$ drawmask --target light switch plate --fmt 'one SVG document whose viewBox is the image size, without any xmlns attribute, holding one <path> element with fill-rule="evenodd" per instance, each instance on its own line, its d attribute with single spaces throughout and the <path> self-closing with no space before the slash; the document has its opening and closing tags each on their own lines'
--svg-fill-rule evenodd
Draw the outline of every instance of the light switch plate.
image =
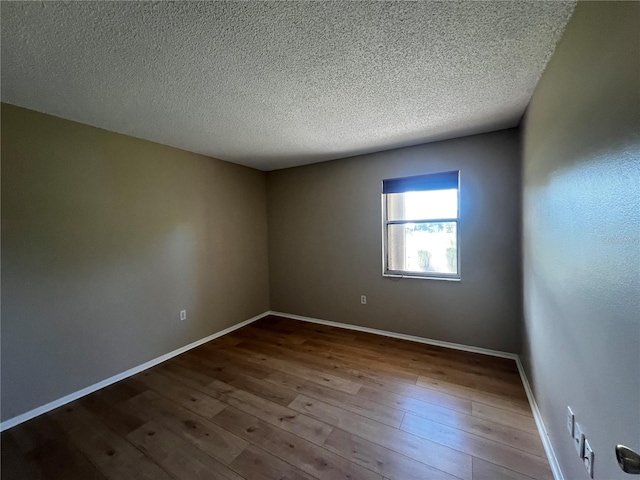
<svg viewBox="0 0 640 480">
<path fill-rule="evenodd" d="M 574 422 L 574 435 L 573 433 L 574 446 L 578 454 L 579 458 L 583 458 L 584 446 L 584 436 L 581 428 L 578 422 Z"/>
<path fill-rule="evenodd" d="M 567 429 L 572 437 L 574 436 L 574 415 L 570 407 L 567 407 L 567 417 L 566 421 L 567 423 L 566 425 Z"/>
<path fill-rule="evenodd" d="M 594 475 L 593 470 L 594 458 L 594 454 L 592 449 L 589 444 L 588 440 L 584 439 L 583 456 L 583 463 L 589 474 L 590 478 L 593 478 Z"/>
</svg>

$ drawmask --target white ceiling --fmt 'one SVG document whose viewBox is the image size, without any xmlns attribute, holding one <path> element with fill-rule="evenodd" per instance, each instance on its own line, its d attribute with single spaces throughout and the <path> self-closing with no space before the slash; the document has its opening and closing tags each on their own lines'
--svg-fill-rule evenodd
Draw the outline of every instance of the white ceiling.
<svg viewBox="0 0 640 480">
<path fill-rule="evenodd" d="M 2 2 L 1 101 L 264 170 L 295 166 L 391 148 L 516 126 L 575 6 L 574 2 L 546 1 L 351 2 Z"/>
</svg>

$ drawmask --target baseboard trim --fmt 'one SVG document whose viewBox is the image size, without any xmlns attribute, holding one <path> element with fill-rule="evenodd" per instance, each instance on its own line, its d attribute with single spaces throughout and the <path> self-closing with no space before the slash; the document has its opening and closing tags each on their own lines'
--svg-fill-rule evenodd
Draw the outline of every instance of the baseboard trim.
<svg viewBox="0 0 640 480">
<path fill-rule="evenodd" d="M 302 321 L 369 333 L 421 343 L 475 353 L 483 354 L 502 358 L 513 359 L 516 363 L 533 415 L 537 428 L 555 480 L 564 480 L 564 478 L 545 426 L 519 356 L 517 354 L 454 343 L 370 328 L 297 315 L 274 311 L 270 311 L 269 314 Z"/>
<path fill-rule="evenodd" d="M 331 326 L 358 331 L 425 344 L 459 350 L 469 352 L 516 360 L 517 354 L 495 350 L 455 343 L 437 340 L 394 332 L 392 332 L 354 325 L 297 315 L 274 311 L 270 311 L 270 314 L 287 318 L 313 323 Z"/>
<path fill-rule="evenodd" d="M 488 349 L 393 332 L 292 314 L 270 310 L 156 358 L 138 366 L 130 369 L 90 386 L 0 423 L 0 432 L 4 431 L 38 416 L 141 372 L 178 355 L 254 322 L 262 318 L 272 315 L 313 323 L 331 326 L 431 345 L 504 358 L 513 359 L 516 363 L 532 412 L 537 428 L 555 480 L 564 480 L 564 478 L 541 415 L 519 356 L 512 353 Z"/>
<path fill-rule="evenodd" d="M 126 378 L 134 375 L 172 358 L 187 351 L 245 326 L 271 314 L 270 310 L 265 312 L 189 344 L 156 358 L 87 387 L 12 418 L 0 423 L 0 432 L 4 431 L 31 419 L 78 399 Z"/>
<path fill-rule="evenodd" d="M 521 361 L 520 357 L 518 355 L 516 362 L 521 379 L 530 405 L 535 422 L 546 454 L 555 480 L 564 480 L 564 477 L 544 423 L 532 390 Z"/>
</svg>

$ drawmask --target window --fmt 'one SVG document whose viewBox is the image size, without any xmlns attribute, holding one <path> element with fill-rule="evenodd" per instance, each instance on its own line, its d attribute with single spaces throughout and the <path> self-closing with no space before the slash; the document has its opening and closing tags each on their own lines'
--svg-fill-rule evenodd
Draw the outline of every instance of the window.
<svg viewBox="0 0 640 480">
<path fill-rule="evenodd" d="M 383 275 L 388 276 L 447 279 L 459 279 L 458 225 L 459 217 L 459 171 L 453 171 L 433 174 L 384 180 L 382 200 L 383 212 Z"/>
</svg>

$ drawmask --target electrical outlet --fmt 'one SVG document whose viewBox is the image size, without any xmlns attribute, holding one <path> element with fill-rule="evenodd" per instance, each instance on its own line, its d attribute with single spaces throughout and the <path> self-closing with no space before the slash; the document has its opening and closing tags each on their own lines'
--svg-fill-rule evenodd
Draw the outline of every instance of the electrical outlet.
<svg viewBox="0 0 640 480">
<path fill-rule="evenodd" d="M 180 320 L 182 321 L 186 320 L 186 310 L 181 310 L 180 313 Z"/>
<path fill-rule="evenodd" d="M 583 449 L 583 463 L 589 474 L 590 478 L 594 477 L 593 465 L 594 463 L 594 455 L 593 451 L 585 437 Z"/>
<path fill-rule="evenodd" d="M 578 454 L 579 458 L 583 458 L 584 446 L 584 441 L 585 437 L 584 436 L 581 428 L 578 422 L 574 422 L 574 435 L 573 433 L 574 446 Z"/>
<path fill-rule="evenodd" d="M 367 299 L 366 295 L 361 295 L 361 304 L 365 305 L 367 303 Z"/>
<path fill-rule="evenodd" d="M 566 421 L 567 423 L 566 425 L 567 429 L 572 437 L 574 436 L 574 415 L 570 407 L 567 407 L 567 417 Z"/>
</svg>

